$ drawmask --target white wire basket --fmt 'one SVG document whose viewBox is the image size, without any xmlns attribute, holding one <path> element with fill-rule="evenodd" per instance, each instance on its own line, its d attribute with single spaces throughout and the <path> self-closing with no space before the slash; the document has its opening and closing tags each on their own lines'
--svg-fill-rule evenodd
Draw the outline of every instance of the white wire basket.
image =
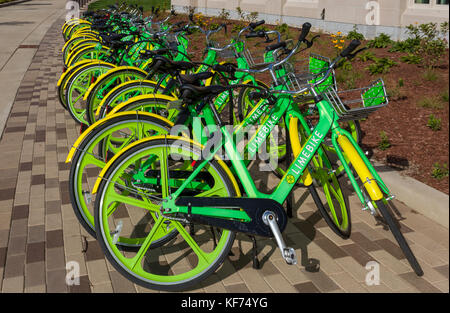
<svg viewBox="0 0 450 313">
<path fill-rule="evenodd" d="M 338 91 L 332 86 L 325 88 L 322 92 L 322 94 L 326 100 L 330 103 L 341 121 L 358 120 L 365 118 L 370 114 L 388 104 L 388 97 L 386 91 L 385 85 L 382 79 L 378 79 L 367 87 L 347 90 Z"/>
</svg>

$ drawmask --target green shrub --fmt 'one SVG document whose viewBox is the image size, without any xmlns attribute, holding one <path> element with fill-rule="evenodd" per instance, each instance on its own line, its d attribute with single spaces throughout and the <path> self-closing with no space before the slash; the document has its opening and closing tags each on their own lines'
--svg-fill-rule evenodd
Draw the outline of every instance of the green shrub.
<svg viewBox="0 0 450 313">
<path fill-rule="evenodd" d="M 357 28 L 356 23 L 353 27 L 353 30 L 351 31 L 347 34 L 347 38 L 350 40 L 361 40 L 359 41 L 365 40 L 365 39 L 364 35 L 358 32 L 357 33 Z"/>
<path fill-rule="evenodd" d="M 399 52 L 414 53 L 418 47 L 420 43 L 420 39 L 418 38 L 409 38 L 403 41 L 398 41 L 394 42 L 389 50 L 389 52 Z"/>
<path fill-rule="evenodd" d="M 445 38 L 447 36 L 449 29 L 449 23 L 447 22 L 441 23 L 440 27 L 435 23 L 430 22 L 425 24 L 415 25 L 410 25 L 406 27 L 409 35 L 419 41 L 418 47 L 414 50 L 415 54 L 423 58 L 424 65 L 430 68 L 436 67 L 440 61 L 447 48 L 448 44 Z"/>
<path fill-rule="evenodd" d="M 427 126 L 433 130 L 433 131 L 437 131 L 441 129 L 441 119 L 435 117 L 432 113 L 429 117 L 427 124 Z"/>
<path fill-rule="evenodd" d="M 391 67 L 395 66 L 398 63 L 388 58 L 385 57 L 381 58 L 377 58 L 375 59 L 375 63 L 371 64 L 366 68 L 370 73 L 371 75 L 378 74 L 388 73 Z"/>
<path fill-rule="evenodd" d="M 375 61 L 376 58 L 372 51 L 367 51 L 362 54 L 358 56 L 358 59 L 364 62 L 371 61 Z"/>
<path fill-rule="evenodd" d="M 433 164 L 433 166 L 431 174 L 432 177 L 440 180 L 441 179 L 449 176 L 449 172 L 448 165 L 445 163 L 442 165 L 437 162 Z"/>
<path fill-rule="evenodd" d="M 399 78 L 398 83 L 397 82 L 398 87 L 403 87 L 404 85 L 404 80 L 401 78 Z"/>
<path fill-rule="evenodd" d="M 368 42 L 368 46 L 371 48 L 385 48 L 389 46 L 392 42 L 389 35 L 385 34 L 386 33 L 381 33 L 381 34 Z"/>
<path fill-rule="evenodd" d="M 408 55 L 402 56 L 401 55 L 400 60 L 405 63 L 412 64 L 420 64 L 422 62 L 422 58 L 420 56 L 410 53 L 406 54 Z"/>
<path fill-rule="evenodd" d="M 380 141 L 378 145 L 378 148 L 383 151 L 386 150 L 391 147 L 391 145 L 386 133 L 383 131 L 381 131 L 380 134 Z"/>
</svg>

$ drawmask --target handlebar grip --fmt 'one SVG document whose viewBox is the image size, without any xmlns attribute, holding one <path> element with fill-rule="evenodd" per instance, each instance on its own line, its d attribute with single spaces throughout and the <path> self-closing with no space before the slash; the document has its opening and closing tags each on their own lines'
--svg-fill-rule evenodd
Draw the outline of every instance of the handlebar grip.
<svg viewBox="0 0 450 313">
<path fill-rule="evenodd" d="M 284 48 L 286 47 L 286 43 L 287 42 L 283 41 L 281 42 L 267 46 L 266 49 L 266 51 L 271 51 L 275 50 L 279 48 Z"/>
<path fill-rule="evenodd" d="M 252 32 L 248 34 L 245 35 L 246 38 L 256 38 L 254 37 L 264 38 L 265 36 L 265 32 L 263 31 L 259 31 L 257 32 Z"/>
<path fill-rule="evenodd" d="M 224 72 L 232 74 L 235 72 L 235 65 L 231 63 L 228 63 L 224 64 L 217 64 L 212 67 L 213 70 L 217 72 Z"/>
<path fill-rule="evenodd" d="M 265 24 L 265 20 L 261 20 L 257 22 L 253 22 L 249 24 L 250 28 L 254 29 L 255 28 L 261 25 Z"/>
<path fill-rule="evenodd" d="M 349 46 L 344 49 L 340 54 L 341 57 L 346 57 L 350 55 L 361 43 L 359 40 L 354 39 L 349 45 Z"/>
<path fill-rule="evenodd" d="M 299 37 L 299 41 L 303 42 L 309 33 L 310 29 L 312 25 L 308 22 L 307 22 L 303 24 L 300 36 Z"/>
</svg>

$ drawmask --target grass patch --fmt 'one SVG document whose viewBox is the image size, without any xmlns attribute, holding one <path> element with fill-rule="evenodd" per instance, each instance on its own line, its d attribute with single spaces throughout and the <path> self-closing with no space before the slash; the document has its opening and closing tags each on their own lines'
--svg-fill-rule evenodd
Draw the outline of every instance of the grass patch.
<svg viewBox="0 0 450 313">
<path fill-rule="evenodd" d="M 124 2 L 130 5 L 136 5 L 144 7 L 144 11 L 148 11 L 151 10 L 151 7 L 159 7 L 162 9 L 169 9 L 171 4 L 170 0 L 123 0 L 119 2 L 120 1 L 114 0 L 99 0 L 94 2 L 93 2 L 88 5 L 88 10 L 97 10 L 106 8 L 110 5 L 116 4 L 117 3 Z"/>
<path fill-rule="evenodd" d="M 442 91 L 440 96 L 441 96 L 442 101 L 447 102 L 449 102 L 449 90 L 447 89 Z"/>
<path fill-rule="evenodd" d="M 418 103 L 419 106 L 425 108 L 440 109 L 444 108 L 443 107 L 442 103 L 438 97 L 434 96 L 430 97 L 425 97 L 419 100 Z"/>
<path fill-rule="evenodd" d="M 428 81 L 436 81 L 438 79 L 438 75 L 437 75 L 436 71 L 435 71 L 431 69 L 428 69 L 424 72 L 423 77 L 424 79 Z"/>
<path fill-rule="evenodd" d="M 0 4 L 10 2 L 15 0 L 0 0 Z"/>
</svg>

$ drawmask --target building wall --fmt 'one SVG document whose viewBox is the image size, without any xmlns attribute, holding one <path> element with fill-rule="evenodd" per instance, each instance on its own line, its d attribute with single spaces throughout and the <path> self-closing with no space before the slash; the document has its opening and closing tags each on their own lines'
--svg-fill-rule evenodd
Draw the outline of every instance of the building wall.
<svg viewBox="0 0 450 313">
<path fill-rule="evenodd" d="M 437 5 L 435 0 L 430 0 L 430 4 L 416 4 L 414 0 L 378 0 L 374 1 L 364 0 L 172 0 L 172 4 L 176 9 L 181 10 L 188 6 L 196 7 L 197 11 L 209 15 L 217 15 L 224 9 L 230 11 L 232 18 L 237 18 L 236 8 L 240 7 L 244 12 L 258 12 L 261 19 L 265 19 L 267 23 L 273 24 L 279 22 L 288 24 L 292 26 L 300 26 L 307 21 L 311 23 L 316 30 L 320 29 L 329 32 L 340 31 L 344 33 L 351 31 L 356 23 L 359 32 L 363 33 L 366 38 L 372 38 L 383 32 L 389 34 L 394 39 L 406 39 L 405 26 L 415 23 L 420 23 L 434 22 L 441 23 L 449 20 L 449 5 Z"/>
</svg>

